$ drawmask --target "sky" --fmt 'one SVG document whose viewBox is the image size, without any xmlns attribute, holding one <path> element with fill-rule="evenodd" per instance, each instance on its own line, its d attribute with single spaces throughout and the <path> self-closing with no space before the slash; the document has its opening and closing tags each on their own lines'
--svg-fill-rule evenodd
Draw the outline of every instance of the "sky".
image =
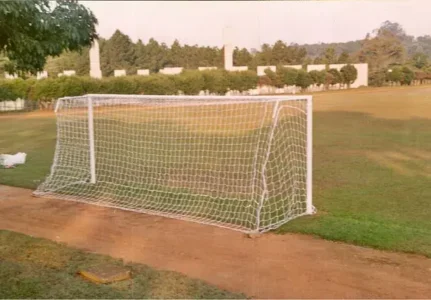
<svg viewBox="0 0 431 300">
<path fill-rule="evenodd" d="M 158 1 L 79 1 L 93 11 L 99 21 L 98 32 L 103 38 L 108 38 L 118 29 L 132 38 L 136 42 L 139 38 L 145 43 L 152 37 L 169 45 L 177 38 L 181 44 L 197 44 L 203 46 L 223 46 L 224 28 L 230 27 L 234 46 L 250 48 L 257 48 L 264 43 L 272 44 L 278 40 L 297 44 L 328 42 L 343 42 L 360 39 L 387 20 L 400 23 L 410 36 L 431 35 L 431 0 L 375 0 L 309 1 L 300 1 Z"/>
</svg>

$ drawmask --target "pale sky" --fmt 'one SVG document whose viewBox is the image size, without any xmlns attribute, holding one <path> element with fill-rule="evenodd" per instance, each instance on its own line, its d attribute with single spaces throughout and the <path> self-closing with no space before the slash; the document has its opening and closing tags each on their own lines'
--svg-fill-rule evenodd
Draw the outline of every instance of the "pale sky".
<svg viewBox="0 0 431 300">
<path fill-rule="evenodd" d="M 197 44 L 203 46 L 223 46 L 223 28 L 229 26 L 233 29 L 234 45 L 240 47 L 255 48 L 264 43 L 272 44 L 280 39 L 288 43 L 294 42 L 299 44 L 325 42 L 342 42 L 364 38 L 367 33 L 380 26 L 381 23 L 387 20 L 400 23 L 409 35 L 431 35 L 431 0 L 376 0 L 310 1 L 240 1 L 236 2 L 222 1 L 80 1 L 94 12 L 99 21 L 98 32 L 103 38 L 109 38 L 117 28 L 127 34 L 136 42 L 139 37 L 146 43 L 150 37 L 170 45 L 176 37 L 182 44 Z"/>
</svg>

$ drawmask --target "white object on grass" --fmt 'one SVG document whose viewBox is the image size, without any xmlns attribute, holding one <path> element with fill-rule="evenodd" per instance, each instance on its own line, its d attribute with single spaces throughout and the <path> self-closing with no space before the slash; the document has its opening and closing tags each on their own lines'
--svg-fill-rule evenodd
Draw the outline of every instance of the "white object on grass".
<svg viewBox="0 0 431 300">
<path fill-rule="evenodd" d="M 20 152 L 13 155 L 9 154 L 1 154 L 0 157 L 0 165 L 6 166 L 8 167 L 20 164 L 24 164 L 26 159 L 26 153 L 25 153 Z"/>
</svg>

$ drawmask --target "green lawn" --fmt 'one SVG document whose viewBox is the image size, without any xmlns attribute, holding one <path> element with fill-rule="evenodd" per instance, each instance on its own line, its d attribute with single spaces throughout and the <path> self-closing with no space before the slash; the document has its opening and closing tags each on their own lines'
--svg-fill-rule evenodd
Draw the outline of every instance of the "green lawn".
<svg viewBox="0 0 431 300">
<path fill-rule="evenodd" d="M 368 89 L 315 94 L 314 100 L 314 143 L 313 172 L 314 176 L 313 201 L 318 211 L 317 215 L 298 219 L 282 226 L 277 232 L 298 232 L 317 235 L 329 239 L 390 250 L 420 253 L 431 257 L 431 151 L 431 103 L 427 98 L 431 91 L 431 87 L 411 87 L 405 88 Z M 22 117 L 15 115 L 11 117 L 0 117 L 0 153 L 10 153 L 22 151 L 28 152 L 28 162 L 24 165 L 12 170 L 0 170 L 0 183 L 31 188 L 35 188 L 49 171 L 55 144 L 55 119 L 47 117 Z"/>
<path fill-rule="evenodd" d="M 21 299 L 25 298 L 40 299 L 126 299 L 159 298 L 164 299 L 168 298 L 183 299 L 210 299 L 245 298 L 245 296 L 220 290 L 201 281 L 188 278 L 175 272 L 163 271 L 158 271 L 143 265 L 131 263 L 126 265 L 120 260 L 106 256 L 88 253 L 70 248 L 60 244 L 46 240 L 34 238 L 21 234 L 5 231 L 0 231 L 0 299 Z M 76 275 L 79 270 L 103 264 L 124 266 L 131 271 L 133 279 L 109 284 L 93 284 Z"/>
</svg>

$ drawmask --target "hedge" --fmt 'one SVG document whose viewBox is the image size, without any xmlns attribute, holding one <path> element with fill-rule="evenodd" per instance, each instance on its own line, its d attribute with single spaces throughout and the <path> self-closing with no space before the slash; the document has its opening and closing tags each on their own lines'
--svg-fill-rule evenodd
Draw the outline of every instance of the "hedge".
<svg viewBox="0 0 431 300">
<path fill-rule="evenodd" d="M 88 77 L 83 77 L 73 76 L 69 77 L 65 76 L 57 78 L 48 78 L 39 80 L 7 79 L 0 80 L 0 101 L 9 100 L 14 100 L 18 98 L 39 101 L 49 101 L 67 96 L 76 96 L 93 93 L 102 94 L 136 94 L 159 95 L 174 95 L 180 93 L 191 95 L 197 95 L 201 91 L 206 91 L 217 94 L 223 95 L 229 90 L 245 91 L 256 87 L 258 83 L 258 77 L 256 73 L 252 71 L 234 72 L 227 72 L 223 70 L 217 70 L 199 71 L 189 70 L 177 75 L 170 75 L 156 74 L 148 76 L 107 77 L 99 80 Z"/>
<path fill-rule="evenodd" d="M 26 80 L 20 79 L 0 79 L 0 101 L 9 100 L 14 100 L 18 98 L 37 101 L 49 101 L 67 96 L 77 96 L 87 94 L 136 94 L 159 95 L 174 95 L 180 93 L 188 95 L 197 95 L 201 91 L 206 91 L 213 94 L 224 95 L 228 90 L 246 91 L 264 85 L 279 87 L 294 85 L 299 86 L 304 89 L 313 84 L 328 86 L 342 81 L 342 74 L 336 69 L 306 72 L 302 70 L 278 67 L 276 73 L 268 69 L 265 76 L 258 77 L 255 71 L 229 72 L 222 70 L 210 70 L 204 71 L 188 70 L 176 75 L 155 74 L 148 76 L 107 77 L 99 80 L 88 77 L 66 76 L 55 78 L 48 78 L 40 80 L 30 79 Z M 411 84 L 413 79 L 423 81 L 431 78 L 431 70 L 414 72 L 405 66 L 400 68 L 394 68 L 392 73 L 385 73 L 385 71 L 370 73 L 369 81 L 370 85 L 381 85 L 387 80 L 404 84 Z"/>
</svg>

